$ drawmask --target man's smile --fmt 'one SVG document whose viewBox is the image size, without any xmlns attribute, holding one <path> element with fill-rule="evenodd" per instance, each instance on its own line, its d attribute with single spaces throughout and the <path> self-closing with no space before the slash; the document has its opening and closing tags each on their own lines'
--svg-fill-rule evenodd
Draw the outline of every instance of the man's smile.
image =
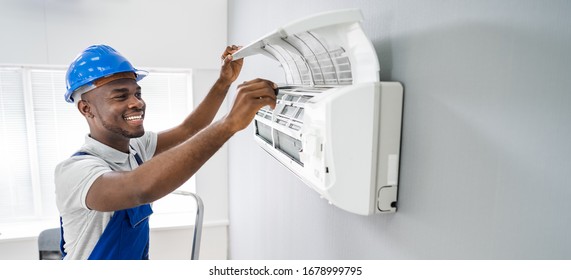
<svg viewBox="0 0 571 280">
<path fill-rule="evenodd" d="M 124 116 L 124 121 L 125 119 L 128 123 L 137 124 L 142 124 L 142 123 L 144 119 L 144 113 L 139 113 L 141 114 L 126 116 Z"/>
</svg>

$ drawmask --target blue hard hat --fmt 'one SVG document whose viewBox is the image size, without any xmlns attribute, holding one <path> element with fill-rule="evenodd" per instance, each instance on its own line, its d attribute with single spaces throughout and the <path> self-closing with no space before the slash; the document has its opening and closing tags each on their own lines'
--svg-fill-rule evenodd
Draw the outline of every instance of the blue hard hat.
<svg viewBox="0 0 571 280">
<path fill-rule="evenodd" d="M 73 103 L 72 93 L 77 90 L 86 86 L 93 86 L 93 82 L 101 78 L 110 76 L 117 73 L 127 72 L 131 72 L 135 73 L 137 82 L 148 74 L 148 72 L 135 69 L 128 60 L 111 47 L 104 45 L 94 45 L 89 47 L 79 54 L 70 65 L 66 74 L 66 87 L 67 91 L 64 95 L 66 102 Z"/>
</svg>

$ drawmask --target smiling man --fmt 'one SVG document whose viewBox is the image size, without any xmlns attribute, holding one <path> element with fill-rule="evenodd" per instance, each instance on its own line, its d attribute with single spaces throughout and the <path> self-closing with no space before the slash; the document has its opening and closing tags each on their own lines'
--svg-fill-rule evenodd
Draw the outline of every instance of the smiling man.
<svg viewBox="0 0 571 280">
<path fill-rule="evenodd" d="M 89 125 L 89 133 L 85 138 L 85 143 L 75 154 L 58 165 L 55 171 L 56 201 L 60 216 L 62 235 L 61 249 L 65 259 L 148 259 L 149 233 L 148 219 L 152 212 L 150 203 L 172 192 L 192 176 L 232 135 L 248 126 L 260 108 L 267 105 L 274 109 L 276 100 L 274 83 L 261 79 L 244 82 L 237 87 L 237 94 L 230 112 L 220 120 L 212 123 L 231 85 L 239 75 L 243 60 L 233 60 L 231 55 L 240 47 L 228 46 L 222 55 L 222 65 L 219 77 L 203 101 L 180 125 L 160 133 L 145 131 L 144 122 L 146 105 L 138 82 L 148 74 L 135 68 L 127 59 L 111 47 L 104 45 L 95 45 L 86 49 L 71 63 L 66 75 L 67 90 L 64 100 L 74 103 Z"/>
</svg>

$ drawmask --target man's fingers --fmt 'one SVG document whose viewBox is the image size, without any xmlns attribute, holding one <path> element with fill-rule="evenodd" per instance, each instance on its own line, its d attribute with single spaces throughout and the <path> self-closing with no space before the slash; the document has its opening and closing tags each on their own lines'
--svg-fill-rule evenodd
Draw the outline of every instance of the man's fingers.
<svg viewBox="0 0 571 280">
<path fill-rule="evenodd" d="M 225 50 L 221 56 L 221 59 L 225 59 L 230 55 L 234 53 L 240 49 L 241 47 L 242 46 L 230 45 L 232 46 L 227 46 Z"/>
<path fill-rule="evenodd" d="M 242 100 L 240 103 L 244 102 L 249 103 L 257 107 L 258 109 L 264 106 L 269 105 L 272 109 L 275 108 L 277 97 L 273 88 L 274 83 L 269 81 L 260 79 L 260 80 L 254 83 L 245 83 L 241 84 L 238 88 L 238 98 Z"/>
<path fill-rule="evenodd" d="M 266 86 L 266 87 L 256 89 L 248 88 L 243 88 L 238 90 L 238 94 L 243 96 L 243 98 L 250 99 L 265 99 L 270 100 L 275 103 L 277 99 L 277 97 L 275 94 L 274 90 Z"/>
<path fill-rule="evenodd" d="M 274 91 L 266 86 L 267 87 L 255 88 L 257 89 L 251 88 L 242 88 L 238 90 L 239 94 L 241 93 L 246 95 L 245 97 L 253 99 L 270 98 L 268 99 L 276 100 L 276 96 L 274 93 Z"/>
<path fill-rule="evenodd" d="M 237 88 L 239 89 L 243 88 L 248 87 L 249 90 L 253 90 L 261 88 L 268 87 L 269 86 L 272 90 L 278 87 L 277 86 L 276 84 L 268 80 L 257 78 L 257 79 L 249 81 L 245 81 L 241 84 L 239 84 Z"/>
</svg>

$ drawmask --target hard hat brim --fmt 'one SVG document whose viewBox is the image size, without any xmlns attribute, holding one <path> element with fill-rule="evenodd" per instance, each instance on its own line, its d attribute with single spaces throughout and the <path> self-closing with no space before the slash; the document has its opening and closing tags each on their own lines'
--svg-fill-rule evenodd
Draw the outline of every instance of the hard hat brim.
<svg viewBox="0 0 571 280">
<path fill-rule="evenodd" d="M 97 88 L 94 84 L 95 80 L 94 80 L 78 88 L 69 90 L 64 94 L 66 102 L 70 103 L 74 103 L 74 99 L 73 98 L 75 92 L 75 96 L 80 96 L 80 95 Z M 137 82 L 141 80 L 146 77 L 149 73 L 148 71 L 144 70 L 134 69 L 133 73 L 135 74 L 135 79 Z M 113 75 L 118 73 L 114 73 L 111 75 Z"/>
</svg>

